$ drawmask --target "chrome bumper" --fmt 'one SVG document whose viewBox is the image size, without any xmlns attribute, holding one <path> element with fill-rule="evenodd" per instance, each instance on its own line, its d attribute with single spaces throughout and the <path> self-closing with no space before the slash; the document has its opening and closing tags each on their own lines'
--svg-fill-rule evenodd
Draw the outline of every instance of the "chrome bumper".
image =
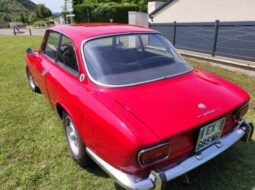
<svg viewBox="0 0 255 190">
<path fill-rule="evenodd" d="M 243 120 L 236 126 L 235 130 L 226 136 L 223 137 L 219 142 L 200 152 L 199 154 L 193 155 L 183 161 L 177 165 L 169 169 L 160 169 L 156 171 L 151 171 L 149 177 L 142 179 L 136 176 L 124 173 L 121 171 L 113 167 L 109 164 L 96 155 L 93 151 L 88 148 L 86 150 L 87 152 L 94 161 L 120 185 L 124 188 L 130 190 L 162 190 L 166 189 L 166 183 L 196 168 L 210 160 L 218 155 L 227 149 L 239 140 L 247 141 L 251 139 L 253 132 L 254 128 L 253 124 Z"/>
</svg>

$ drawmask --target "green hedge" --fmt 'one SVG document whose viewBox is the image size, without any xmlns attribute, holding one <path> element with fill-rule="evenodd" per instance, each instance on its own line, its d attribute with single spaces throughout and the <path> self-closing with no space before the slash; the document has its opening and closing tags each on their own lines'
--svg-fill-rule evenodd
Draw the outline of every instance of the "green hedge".
<svg viewBox="0 0 255 190">
<path fill-rule="evenodd" d="M 128 23 L 128 11 L 138 11 L 139 9 L 138 5 L 127 3 L 120 4 L 118 3 L 111 2 L 109 3 L 97 3 L 99 4 L 91 3 L 86 3 L 77 5 L 74 7 L 75 21 L 78 22 L 109 22 L 112 18 L 114 23 Z"/>
<path fill-rule="evenodd" d="M 78 22 L 88 22 L 90 21 L 91 23 L 91 12 L 97 7 L 96 4 L 92 3 L 82 3 L 84 4 L 79 4 L 74 6 L 75 21 Z"/>
</svg>

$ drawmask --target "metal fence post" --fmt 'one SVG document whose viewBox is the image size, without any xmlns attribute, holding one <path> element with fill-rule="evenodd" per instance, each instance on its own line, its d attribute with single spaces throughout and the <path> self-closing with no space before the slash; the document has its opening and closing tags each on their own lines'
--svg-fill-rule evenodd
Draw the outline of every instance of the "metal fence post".
<svg viewBox="0 0 255 190">
<path fill-rule="evenodd" d="M 216 19 L 215 24 L 214 39 L 213 38 L 214 42 L 213 40 L 212 56 L 216 56 L 215 55 L 217 44 L 218 36 L 219 22 L 221 21 L 217 20 Z"/>
<path fill-rule="evenodd" d="M 174 21 L 173 24 L 173 46 L 175 46 L 176 42 L 176 21 Z"/>
</svg>

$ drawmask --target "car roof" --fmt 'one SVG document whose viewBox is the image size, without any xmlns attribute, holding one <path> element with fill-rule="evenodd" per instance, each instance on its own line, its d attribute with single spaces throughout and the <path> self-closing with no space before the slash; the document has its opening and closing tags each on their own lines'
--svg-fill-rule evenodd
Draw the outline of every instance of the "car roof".
<svg viewBox="0 0 255 190">
<path fill-rule="evenodd" d="M 91 38 L 115 34 L 139 32 L 155 32 L 155 31 L 151 29 L 133 25 L 123 24 L 103 23 L 82 23 L 82 24 L 62 25 L 57 25 L 53 27 L 52 27 L 48 30 L 53 30 L 62 33 L 73 40 L 76 43 L 80 43 L 85 40 Z"/>
</svg>

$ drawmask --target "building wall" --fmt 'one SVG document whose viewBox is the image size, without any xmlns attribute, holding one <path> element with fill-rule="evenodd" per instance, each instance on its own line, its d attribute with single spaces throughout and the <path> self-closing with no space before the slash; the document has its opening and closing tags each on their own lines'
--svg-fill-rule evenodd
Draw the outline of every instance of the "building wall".
<svg viewBox="0 0 255 190">
<path fill-rule="evenodd" d="M 128 12 L 129 24 L 134 25 L 142 26 L 143 27 L 148 28 L 148 20 L 149 18 L 147 13 L 140 12 L 130 11 Z"/>
<path fill-rule="evenodd" d="M 155 1 L 152 1 L 148 2 L 148 14 L 149 14 L 155 10 L 156 9 L 163 4 L 165 3 L 163 2 Z"/>
<path fill-rule="evenodd" d="M 255 21 L 255 0 L 175 0 L 169 4 L 154 15 L 153 16 L 153 23 L 167 23 L 175 21 L 180 22 L 209 22 L 217 20 L 224 21 Z"/>
</svg>

